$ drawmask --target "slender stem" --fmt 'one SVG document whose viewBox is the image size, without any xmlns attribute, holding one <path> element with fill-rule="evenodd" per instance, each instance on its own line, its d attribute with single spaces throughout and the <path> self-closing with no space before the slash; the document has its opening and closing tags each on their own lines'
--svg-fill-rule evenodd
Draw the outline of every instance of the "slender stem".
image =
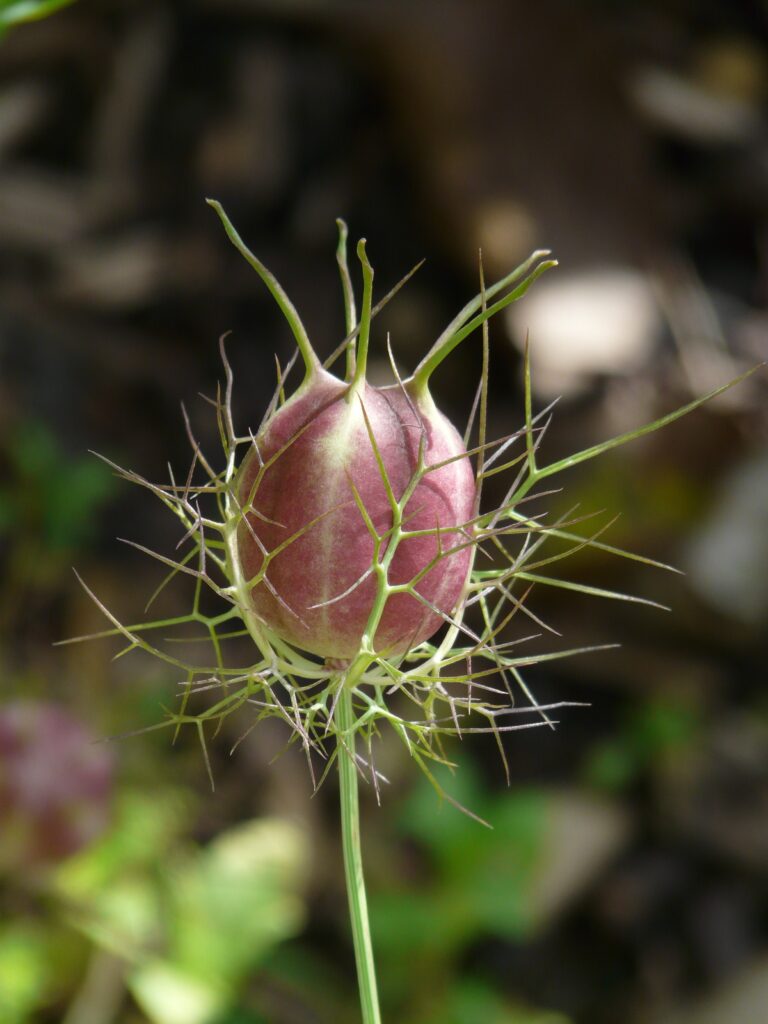
<svg viewBox="0 0 768 1024">
<path fill-rule="evenodd" d="M 358 773 L 355 761 L 354 715 L 351 689 L 342 681 L 342 689 L 338 699 L 336 711 L 341 746 L 338 752 L 342 835 L 344 864 L 361 1004 L 363 1024 L 381 1024 L 362 861 L 358 793 Z"/>
<path fill-rule="evenodd" d="M 478 515 L 480 511 L 483 483 L 483 475 L 486 451 L 485 446 L 487 438 L 487 416 L 490 346 L 489 341 L 489 323 L 486 319 L 482 324 L 482 360 L 481 383 L 479 397 L 478 437 L 478 448 L 476 474 L 476 492 L 474 506 L 474 515 Z M 484 270 L 482 259 L 482 252 L 479 252 L 479 272 L 480 284 L 481 312 L 485 312 L 487 308 L 487 295 Z"/>
<path fill-rule="evenodd" d="M 619 435 L 543 467 L 537 467 L 537 478 L 541 479 L 557 473 L 600 455 L 604 452 L 623 445 L 630 441 L 655 431 L 684 416 L 743 381 L 758 370 L 766 366 L 764 362 L 753 367 L 732 380 L 682 407 L 647 424 Z"/>
<path fill-rule="evenodd" d="M 481 312 L 452 333 L 444 332 L 416 368 L 409 381 L 412 393 L 421 394 L 427 389 L 430 376 L 459 343 L 476 330 L 480 325 L 523 296 L 534 281 L 547 270 L 558 265 L 556 260 L 546 260 L 535 267 L 521 283 L 501 299 L 489 306 L 485 305 Z M 466 308 L 482 305 L 498 288 L 498 284 L 488 289 Z M 538 254 L 534 254 L 523 266 L 527 267 Z"/>
<path fill-rule="evenodd" d="M 318 358 L 311 344 L 309 337 L 296 309 L 275 277 L 251 251 L 245 244 L 218 200 L 206 199 L 207 204 L 212 207 L 219 217 L 230 241 L 261 278 L 276 301 L 291 328 L 305 366 L 305 380 L 310 380 L 320 367 Z"/>
<path fill-rule="evenodd" d="M 372 308 L 371 313 L 372 318 L 378 315 L 382 310 L 421 267 L 425 261 L 421 260 Z M 329 369 L 339 357 L 357 337 L 360 331 L 360 325 L 356 325 L 347 335 L 331 354 L 323 362 L 324 368 Z"/>
<path fill-rule="evenodd" d="M 365 239 L 360 239 L 357 248 L 357 254 L 362 267 L 363 277 L 363 291 L 355 373 L 353 381 L 354 388 L 358 387 L 365 380 L 367 364 L 370 330 L 372 315 L 372 290 L 374 273 L 367 257 Z M 349 392 L 351 396 L 354 389 Z"/>
<path fill-rule="evenodd" d="M 524 382 L 526 437 L 526 453 L 529 475 L 534 476 L 537 470 L 533 429 L 532 396 L 532 390 L 529 335 L 526 331 L 524 358 Z"/>
<path fill-rule="evenodd" d="M 527 274 L 532 267 L 541 260 L 551 255 L 550 250 L 537 250 L 521 265 L 494 284 L 484 289 L 485 301 L 482 292 L 469 301 L 445 329 L 441 334 L 430 351 L 430 354 L 440 350 L 445 342 L 466 324 L 468 320 L 484 306 L 487 307 L 487 301 L 493 298 L 500 292 Z"/>
<path fill-rule="evenodd" d="M 357 325 L 355 297 L 347 260 L 347 245 L 348 231 L 346 223 L 341 219 L 336 219 L 339 235 L 336 257 L 341 279 L 345 312 L 345 327 L 347 338 L 353 333 Z M 354 338 L 348 342 L 346 350 L 346 374 L 345 378 L 349 383 L 353 379 L 355 371 L 355 354 Z"/>
</svg>

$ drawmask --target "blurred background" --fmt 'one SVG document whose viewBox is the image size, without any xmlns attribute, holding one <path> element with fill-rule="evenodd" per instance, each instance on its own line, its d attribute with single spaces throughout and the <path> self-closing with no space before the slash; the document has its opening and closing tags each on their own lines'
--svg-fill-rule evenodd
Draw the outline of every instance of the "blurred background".
<svg viewBox="0 0 768 1024">
<path fill-rule="evenodd" d="M 115 640 L 53 648 L 54 641 L 109 626 L 73 578 L 72 565 L 124 621 L 138 621 L 164 570 L 114 539 L 123 536 L 171 554 L 179 531 L 148 493 L 117 481 L 90 448 L 154 480 L 189 466 L 180 403 L 185 401 L 203 446 L 216 446 L 216 422 L 204 400 L 222 377 L 216 339 L 230 329 L 237 424 L 255 429 L 274 386 L 274 356 L 289 358 L 292 338 L 258 279 L 229 245 L 204 197 L 220 198 L 244 237 L 294 298 L 319 352 L 328 354 L 344 334 L 333 219 L 344 215 L 354 238 L 366 235 L 380 297 L 422 256 L 428 262 L 374 323 L 375 374 L 383 373 L 386 331 L 403 372 L 410 370 L 458 309 L 478 290 L 478 247 L 489 279 L 508 271 L 535 247 L 551 248 L 562 263 L 492 327 L 491 434 L 504 435 L 521 425 L 521 344 L 530 331 L 537 409 L 561 395 L 544 448 L 546 462 L 652 419 L 768 358 L 768 28 L 764 4 L 707 0 L 615 0 L 355 2 L 351 0 L 82 0 L 51 17 L 11 29 L 0 40 L 0 1013 L 1 1024 L 353 1024 L 359 1013 L 343 883 L 334 778 L 314 796 L 304 759 L 271 720 L 229 751 L 250 724 L 244 711 L 208 741 L 217 790 L 211 792 L 196 735 L 159 732 L 94 743 L 158 723 L 178 692 L 173 670 L 136 654 L 114 661 Z M 364 791 L 364 844 L 385 1019 L 411 1024 L 753 1024 L 768 1020 L 768 408 L 765 370 L 688 419 L 566 475 L 550 509 L 621 515 L 604 540 L 680 567 L 681 576 L 584 550 L 560 568 L 568 578 L 661 601 L 671 612 L 543 588 L 532 605 L 572 646 L 618 642 L 622 648 L 532 669 L 527 679 L 539 699 L 590 702 L 562 714 L 558 731 L 534 730 L 509 737 L 510 789 L 493 742 L 465 739 L 450 750 L 462 768 L 444 783 L 451 794 L 495 825 L 491 832 L 439 802 L 401 749 L 384 740 L 378 758 L 390 780 L 380 806 Z M 467 418 L 480 368 L 479 345 L 468 342 L 439 370 L 434 393 L 456 423 Z M 187 598 L 167 596 L 169 615 Z"/>
</svg>

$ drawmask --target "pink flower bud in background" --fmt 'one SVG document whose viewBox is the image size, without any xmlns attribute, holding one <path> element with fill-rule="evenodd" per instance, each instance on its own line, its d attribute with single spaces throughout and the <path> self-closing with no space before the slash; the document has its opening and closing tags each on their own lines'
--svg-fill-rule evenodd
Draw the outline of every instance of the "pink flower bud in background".
<svg viewBox="0 0 768 1024">
<path fill-rule="evenodd" d="M 80 850 L 99 836 L 108 824 L 113 773 L 112 757 L 68 710 L 50 702 L 12 702 L 0 710 L 0 870 L 9 871 L 53 864 Z"/>
</svg>

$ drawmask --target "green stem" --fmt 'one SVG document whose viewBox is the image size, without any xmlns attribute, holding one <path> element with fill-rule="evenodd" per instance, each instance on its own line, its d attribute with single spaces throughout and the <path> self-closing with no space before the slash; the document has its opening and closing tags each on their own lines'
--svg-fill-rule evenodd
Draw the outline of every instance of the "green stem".
<svg viewBox="0 0 768 1024">
<path fill-rule="evenodd" d="M 351 689 L 342 681 L 342 689 L 338 699 L 336 712 L 340 746 L 338 752 L 342 836 L 345 873 L 361 1004 L 363 1024 L 381 1024 L 362 861 L 358 793 L 358 772 L 355 760 L 354 714 Z"/>
<path fill-rule="evenodd" d="M 251 251 L 245 244 L 218 200 L 206 199 L 207 204 L 212 207 L 219 217 L 230 241 L 261 278 L 276 301 L 291 328 L 305 366 L 305 380 L 309 380 L 321 366 L 311 343 L 309 337 L 296 309 L 275 277 Z"/>
<path fill-rule="evenodd" d="M 355 300 L 353 288 L 347 260 L 347 245 L 348 231 L 346 223 L 341 219 L 336 220 L 339 236 L 336 256 L 340 274 L 344 301 L 346 334 L 348 338 L 355 330 L 357 323 Z M 346 346 L 346 374 L 345 378 L 349 383 L 353 379 L 355 371 L 355 347 L 353 338 Z"/>
<path fill-rule="evenodd" d="M 362 267 L 363 277 L 363 293 L 355 372 L 353 380 L 353 387 L 350 391 L 350 398 L 365 380 L 367 364 L 370 329 L 372 314 L 372 301 L 373 271 L 366 254 L 366 239 L 360 239 L 357 248 L 357 254 Z"/>
<path fill-rule="evenodd" d="M 529 272 L 530 268 L 542 257 L 548 255 L 548 251 L 542 250 L 536 252 L 523 264 L 501 281 L 487 289 L 469 303 L 442 334 L 416 368 L 410 380 L 410 387 L 413 394 L 420 395 L 426 392 L 430 376 L 459 343 L 497 313 L 522 297 L 534 281 L 547 270 L 558 265 L 556 260 L 545 260 Z M 501 299 L 489 306 L 486 301 L 524 274 L 528 274 L 521 283 Z M 480 314 L 471 315 L 482 307 Z"/>
</svg>

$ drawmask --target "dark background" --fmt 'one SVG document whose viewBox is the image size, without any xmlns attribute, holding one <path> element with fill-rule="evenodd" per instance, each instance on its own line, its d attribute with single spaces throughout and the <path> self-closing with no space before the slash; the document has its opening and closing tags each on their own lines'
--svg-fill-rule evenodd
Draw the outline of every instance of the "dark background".
<svg viewBox="0 0 768 1024">
<path fill-rule="evenodd" d="M 422 256 L 428 262 L 375 323 L 373 375 L 385 372 L 385 332 L 406 372 L 478 287 L 478 246 L 489 278 L 499 277 L 537 247 L 551 248 L 562 263 L 492 327 L 491 432 L 501 436 L 521 425 L 521 340 L 530 328 L 537 409 L 562 392 L 545 445 L 548 460 L 637 426 L 730 379 L 768 356 L 768 31 L 763 4 L 683 1 L 531 4 L 458 0 L 383 3 L 221 0 L 80 3 L 47 20 L 17 28 L 0 41 L 0 720 L 25 707 L 24 744 L 0 731 L 0 1021 L 78 1024 L 174 1024 L 175 984 L 192 1000 L 186 1022 L 326 1024 L 357 1020 L 354 968 L 346 920 L 333 777 L 314 798 L 304 762 L 283 730 L 269 721 L 229 752 L 250 721 L 245 711 L 209 741 L 217 789 L 212 794 L 193 729 L 172 746 L 165 730 L 94 747 L 85 741 L 154 724 L 179 683 L 164 667 L 134 655 L 111 664 L 115 641 L 54 649 L 53 641 L 105 627 L 70 571 L 73 564 L 123 621 L 139 621 L 161 568 L 115 541 L 120 535 L 171 553 L 179 531 L 147 493 L 115 480 L 89 448 L 156 480 L 189 463 L 179 404 L 185 401 L 203 445 L 216 442 L 215 420 L 197 392 L 213 395 L 221 375 L 216 338 L 230 329 L 237 422 L 255 429 L 274 387 L 274 354 L 289 359 L 292 338 L 258 279 L 229 245 L 204 197 L 220 198 L 245 240 L 285 285 L 323 355 L 344 335 L 334 254 L 337 215 L 367 240 L 380 297 Z M 570 646 L 618 642 L 622 648 L 530 671 L 537 698 L 591 703 L 562 713 L 560 728 L 513 735 L 506 744 L 513 782 L 508 791 L 493 742 L 462 742 L 450 750 L 462 767 L 446 787 L 497 826 L 492 834 L 437 800 L 401 750 L 384 741 L 380 755 L 390 780 L 380 808 L 364 793 L 364 837 L 385 1019 L 418 1024 L 759 1024 L 768 1014 L 768 642 L 768 460 L 765 371 L 673 427 L 564 476 L 551 508 L 621 515 L 606 540 L 684 569 L 684 577 L 584 551 L 559 570 L 570 578 L 670 604 L 672 613 L 552 589 L 534 604 Z M 259 817 L 258 891 L 228 907 L 214 864 L 212 841 Z M 434 395 L 457 423 L 468 415 L 480 366 L 478 345 L 468 340 L 439 371 Z M 216 1009 L 207 1014 L 194 982 L 219 955 L 224 965 Z"/>
</svg>

